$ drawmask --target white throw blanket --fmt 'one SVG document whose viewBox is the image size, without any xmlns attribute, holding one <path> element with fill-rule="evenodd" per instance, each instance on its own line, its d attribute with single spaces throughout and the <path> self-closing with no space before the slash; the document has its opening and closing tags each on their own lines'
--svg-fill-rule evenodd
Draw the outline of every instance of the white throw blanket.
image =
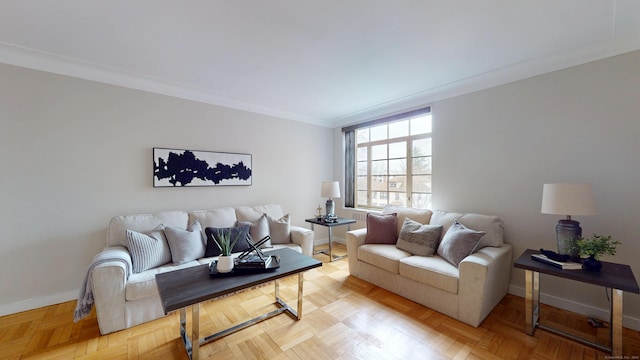
<svg viewBox="0 0 640 360">
<path fill-rule="evenodd" d="M 94 301 L 91 279 L 91 273 L 96 266 L 106 262 L 119 261 L 125 264 L 126 273 L 125 275 L 127 279 L 132 271 L 132 266 L 130 256 L 119 247 L 117 248 L 108 248 L 97 254 L 93 259 L 87 270 L 82 286 L 81 286 L 74 315 L 74 322 L 77 322 L 90 314 L 93 307 Z"/>
</svg>

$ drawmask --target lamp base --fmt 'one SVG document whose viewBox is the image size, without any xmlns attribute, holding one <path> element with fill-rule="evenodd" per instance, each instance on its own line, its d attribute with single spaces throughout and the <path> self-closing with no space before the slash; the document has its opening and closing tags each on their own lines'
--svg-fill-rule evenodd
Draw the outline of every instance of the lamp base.
<svg viewBox="0 0 640 360">
<path fill-rule="evenodd" d="M 326 201 L 326 217 L 335 216 L 335 205 L 332 199 L 330 199 Z"/>
<path fill-rule="evenodd" d="M 572 220 L 563 220 L 558 221 L 556 228 L 556 232 L 558 248 L 558 254 L 564 255 L 562 254 L 570 255 L 573 260 L 579 259 L 579 251 L 576 245 L 576 241 L 581 238 L 582 230 L 578 221 Z"/>
</svg>

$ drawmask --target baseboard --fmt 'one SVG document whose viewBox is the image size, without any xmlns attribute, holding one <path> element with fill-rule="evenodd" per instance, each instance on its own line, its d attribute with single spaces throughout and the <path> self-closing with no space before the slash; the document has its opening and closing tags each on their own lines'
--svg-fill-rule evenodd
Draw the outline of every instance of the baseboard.
<svg viewBox="0 0 640 360">
<path fill-rule="evenodd" d="M 77 298 L 79 290 L 75 290 L 41 297 L 28 299 L 8 304 L 4 304 L 0 305 L 0 316 L 8 315 L 52 305 L 78 299 Z"/>
<path fill-rule="evenodd" d="M 608 321 L 610 315 L 608 309 L 603 309 L 551 295 L 541 292 L 540 295 L 540 302 L 544 304 L 583 315 L 589 316 Z M 623 315 L 623 327 L 635 330 L 640 332 L 640 319 Z M 517 286 L 511 285 L 510 284 L 508 293 L 521 297 L 525 297 L 525 288 Z"/>
</svg>

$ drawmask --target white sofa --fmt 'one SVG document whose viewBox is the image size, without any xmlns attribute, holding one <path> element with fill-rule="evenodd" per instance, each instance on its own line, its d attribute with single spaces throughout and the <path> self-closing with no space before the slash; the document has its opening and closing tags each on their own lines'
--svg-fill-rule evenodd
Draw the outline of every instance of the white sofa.
<svg viewBox="0 0 640 360">
<path fill-rule="evenodd" d="M 439 255 L 429 256 L 417 256 L 399 249 L 395 245 L 381 244 L 365 244 L 366 228 L 347 232 L 346 239 L 350 274 L 468 324 L 477 327 L 507 293 L 512 263 L 512 247 L 503 241 L 503 223 L 498 217 L 475 214 L 462 214 L 443 211 L 432 211 L 393 207 L 387 207 L 381 213 L 397 213 L 398 236 L 405 217 L 423 224 L 443 225 L 440 241 L 455 219 L 470 229 L 484 231 L 488 234 L 481 238 L 475 252 L 463 259 L 457 268 Z"/>
<path fill-rule="evenodd" d="M 216 258 L 202 258 L 176 265 L 170 262 L 166 264 L 137 273 L 131 271 L 131 255 L 127 248 L 126 231 L 149 232 L 161 224 L 185 230 L 188 225 L 198 220 L 204 233 L 206 227 L 226 228 L 236 226 L 238 221 L 256 222 L 264 213 L 273 219 L 289 218 L 284 214 L 280 205 L 271 204 L 253 207 L 230 207 L 199 211 L 168 211 L 155 214 L 143 214 L 118 216 L 111 219 L 107 234 L 107 245 L 101 254 L 96 255 L 95 259 L 105 254 L 115 260 L 103 262 L 95 266 L 89 275 L 92 287 L 100 333 L 106 334 L 131 327 L 164 316 L 155 281 L 155 274 L 205 264 Z M 279 242 L 274 240 L 273 249 L 287 247 L 311 256 L 313 249 L 313 232 L 305 228 L 290 225 L 289 238 Z"/>
</svg>

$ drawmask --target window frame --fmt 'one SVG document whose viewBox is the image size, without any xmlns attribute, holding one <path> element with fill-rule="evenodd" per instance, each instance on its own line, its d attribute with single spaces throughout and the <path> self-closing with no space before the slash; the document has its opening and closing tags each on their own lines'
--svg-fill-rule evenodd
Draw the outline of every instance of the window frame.
<svg viewBox="0 0 640 360">
<path fill-rule="evenodd" d="M 389 200 L 395 194 L 404 194 L 405 198 L 401 203 L 405 206 L 431 209 L 432 205 L 433 183 L 433 162 L 432 143 L 430 144 L 428 154 L 415 157 L 413 153 L 414 148 L 413 143 L 418 140 L 433 139 L 433 128 L 428 132 L 411 135 L 411 119 L 428 115 L 432 116 L 429 106 L 424 108 L 347 127 L 342 129 L 345 134 L 345 207 L 378 210 L 389 204 Z M 397 158 L 404 160 L 405 174 L 397 175 L 405 178 L 405 183 L 402 191 L 393 191 L 389 181 L 394 175 L 388 165 L 390 160 L 396 159 L 389 157 L 389 145 L 400 142 L 405 142 L 406 149 L 403 157 Z M 386 176 L 386 190 L 373 190 L 372 183 L 377 175 L 372 174 L 373 163 L 372 152 L 373 146 L 386 145 L 386 157 L 387 165 L 386 174 L 377 176 Z M 358 166 L 364 162 L 358 159 L 358 151 L 364 147 L 367 151 L 366 161 L 367 167 L 366 182 L 366 203 L 358 200 L 358 183 L 359 179 Z M 381 126 L 385 124 L 387 133 L 385 138 L 372 141 L 358 142 L 356 132 Z M 389 125 L 401 121 L 409 121 L 409 127 L 405 135 L 389 138 Z M 429 174 L 414 174 L 413 165 L 415 158 L 429 158 Z M 428 191 L 413 188 L 414 176 L 431 176 L 428 186 Z M 374 193 L 378 193 L 387 198 L 385 203 L 374 203 Z M 426 195 L 421 204 L 417 204 L 417 197 L 421 194 Z"/>
</svg>

